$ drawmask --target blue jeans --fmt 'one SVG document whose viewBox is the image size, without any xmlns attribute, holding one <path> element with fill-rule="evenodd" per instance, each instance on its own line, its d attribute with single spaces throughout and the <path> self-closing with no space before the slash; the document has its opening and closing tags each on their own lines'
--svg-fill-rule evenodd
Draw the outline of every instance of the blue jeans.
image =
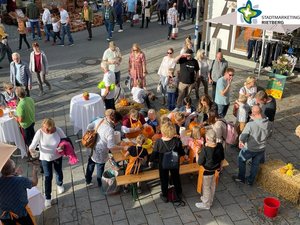
<svg viewBox="0 0 300 225">
<path fill-rule="evenodd" d="M 51 31 L 52 25 L 53 24 L 46 24 L 44 27 L 45 34 L 46 36 L 46 40 L 49 41 L 50 41 L 50 37 L 54 38 L 52 37 L 54 37 Z"/>
<path fill-rule="evenodd" d="M 168 24 L 168 38 L 172 37 L 171 36 L 171 34 L 173 27 L 176 27 L 174 25 Z"/>
<path fill-rule="evenodd" d="M 226 115 L 229 107 L 229 103 L 228 105 L 223 105 L 217 104 L 218 112 L 219 117 L 224 118 Z"/>
<path fill-rule="evenodd" d="M 105 20 L 104 22 L 105 24 L 106 30 L 108 34 L 108 38 L 111 39 L 112 37 L 112 35 L 113 23 L 112 24 L 109 20 Z"/>
<path fill-rule="evenodd" d="M 265 159 L 265 151 L 255 152 L 253 152 L 249 150 L 244 148 L 239 153 L 238 159 L 239 171 L 238 178 L 245 182 L 246 180 L 245 173 L 246 175 L 246 162 L 250 159 L 252 159 L 251 169 L 250 170 L 250 174 L 247 178 L 247 180 L 248 184 L 252 185 L 253 184 L 259 168 L 259 164 L 264 163 Z"/>
<path fill-rule="evenodd" d="M 87 166 L 86 173 L 85 177 L 86 181 L 87 184 L 91 183 L 92 179 L 92 175 L 94 171 L 95 166 L 96 164 L 97 174 L 97 178 L 98 186 L 101 187 L 102 185 L 102 180 L 101 182 L 102 175 L 104 171 L 105 163 L 96 163 L 89 157 Z"/>
<path fill-rule="evenodd" d="M 168 108 L 170 111 L 175 109 L 176 105 L 176 92 L 172 93 L 168 93 L 170 92 L 166 93 L 168 94 L 167 101 Z"/>
<path fill-rule="evenodd" d="M 37 29 L 37 33 L 39 38 L 41 38 L 41 33 L 39 23 L 38 21 L 34 22 L 30 22 L 31 30 L 32 34 L 32 38 L 35 39 L 35 26 Z"/>
<path fill-rule="evenodd" d="M 52 183 L 53 174 L 53 170 L 52 166 L 53 164 L 56 175 L 56 184 L 60 187 L 63 183 L 62 161 L 62 157 L 61 157 L 57 159 L 52 161 L 41 160 L 42 166 L 44 171 L 45 183 L 45 193 L 46 199 L 51 199 Z"/>
<path fill-rule="evenodd" d="M 67 33 L 67 35 L 69 40 L 69 44 L 73 44 L 74 43 L 73 39 L 71 35 L 70 29 L 70 25 L 68 24 L 64 24 L 66 25 L 61 25 L 61 42 L 62 46 L 64 43 L 64 38 Z"/>
</svg>

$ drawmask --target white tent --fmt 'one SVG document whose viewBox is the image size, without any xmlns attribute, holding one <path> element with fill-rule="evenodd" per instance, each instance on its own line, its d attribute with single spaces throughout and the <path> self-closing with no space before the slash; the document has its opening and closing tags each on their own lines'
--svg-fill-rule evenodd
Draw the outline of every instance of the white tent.
<svg viewBox="0 0 300 225">
<path fill-rule="evenodd" d="M 218 23 L 232 25 L 237 26 L 250 27 L 255 29 L 259 29 L 263 30 L 262 41 L 263 41 L 262 46 L 263 46 L 261 54 L 261 57 L 264 53 L 265 39 L 265 32 L 268 31 L 287 34 L 295 30 L 296 29 L 300 28 L 300 24 L 295 25 L 275 24 L 277 25 L 261 24 L 250 24 L 252 25 L 246 24 L 237 24 L 237 19 L 238 13 L 236 12 L 232 12 L 234 13 L 231 13 L 214 18 L 207 20 L 206 21 L 206 22 L 211 23 Z M 258 77 L 260 76 L 262 64 L 262 60 L 260 60 L 258 75 Z M 208 43 L 208 40 L 206 40 L 206 43 Z"/>
<path fill-rule="evenodd" d="M 0 169 L 1 171 L 3 167 L 12 154 L 17 148 L 16 146 L 8 145 L 9 144 L 0 143 L 0 152 L 1 150 L 0 159 Z"/>
</svg>

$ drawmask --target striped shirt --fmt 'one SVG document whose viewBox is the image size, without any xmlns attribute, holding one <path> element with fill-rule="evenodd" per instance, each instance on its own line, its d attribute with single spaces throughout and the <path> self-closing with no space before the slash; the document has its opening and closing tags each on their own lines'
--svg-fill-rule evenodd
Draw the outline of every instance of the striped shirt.
<svg viewBox="0 0 300 225">
<path fill-rule="evenodd" d="M 167 18 L 168 24 L 173 25 L 175 25 L 177 21 L 177 19 L 178 11 L 173 7 L 174 8 L 170 8 L 168 11 Z"/>
</svg>

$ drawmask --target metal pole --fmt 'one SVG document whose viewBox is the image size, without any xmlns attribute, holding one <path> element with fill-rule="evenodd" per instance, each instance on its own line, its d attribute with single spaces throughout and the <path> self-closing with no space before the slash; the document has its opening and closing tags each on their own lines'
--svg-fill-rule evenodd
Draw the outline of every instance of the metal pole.
<svg viewBox="0 0 300 225">
<path fill-rule="evenodd" d="M 200 16 L 200 0 L 196 0 L 197 2 L 196 17 L 195 30 L 195 34 L 194 47 L 195 53 L 198 49 L 199 37 L 199 32 Z"/>
<path fill-rule="evenodd" d="M 208 47 L 209 31 L 209 22 L 206 22 L 206 26 L 205 39 L 205 55 L 208 56 Z M 209 14 L 210 10 L 210 0 L 206 0 L 207 2 L 207 8 L 206 6 L 207 13 L 206 20 L 208 20 L 210 16 Z"/>
<path fill-rule="evenodd" d="M 265 36 L 266 30 L 263 30 L 262 39 L 262 49 L 259 63 L 258 74 L 258 80 L 259 78 L 261 73 L 262 63 L 263 58 L 265 49 Z"/>
</svg>

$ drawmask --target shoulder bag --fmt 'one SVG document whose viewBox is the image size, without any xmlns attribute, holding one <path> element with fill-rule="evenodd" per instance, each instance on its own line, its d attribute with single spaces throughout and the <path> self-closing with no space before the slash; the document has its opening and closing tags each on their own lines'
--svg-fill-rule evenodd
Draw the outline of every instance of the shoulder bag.
<svg viewBox="0 0 300 225">
<path fill-rule="evenodd" d="M 103 123 L 104 119 L 102 119 L 95 128 L 94 130 L 87 130 L 83 136 L 81 140 L 82 145 L 87 148 L 91 148 L 93 149 L 95 147 L 97 139 L 97 131 L 100 125 Z"/>
<path fill-rule="evenodd" d="M 162 168 L 165 169 L 178 169 L 179 167 L 179 158 L 178 153 L 174 151 L 174 147 L 173 147 L 170 149 L 163 140 L 162 141 L 167 149 L 168 149 L 168 151 L 164 153 L 163 159 L 162 162 Z"/>
</svg>

